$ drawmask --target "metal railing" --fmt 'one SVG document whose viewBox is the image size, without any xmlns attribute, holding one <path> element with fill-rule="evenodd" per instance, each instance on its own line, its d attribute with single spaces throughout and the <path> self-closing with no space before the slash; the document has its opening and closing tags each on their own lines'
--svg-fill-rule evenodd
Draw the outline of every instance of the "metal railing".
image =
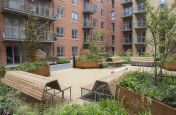
<svg viewBox="0 0 176 115">
<path fill-rule="evenodd" d="M 132 23 L 128 23 L 130 24 L 124 24 L 122 28 L 122 31 L 125 31 L 132 30 Z"/>
<path fill-rule="evenodd" d="M 145 10 L 145 8 L 143 7 L 138 7 L 133 10 L 135 12 L 133 13 L 138 13 L 146 11 Z"/>
<path fill-rule="evenodd" d="M 132 0 L 121 0 L 121 4 L 130 3 L 132 3 Z"/>
<path fill-rule="evenodd" d="M 128 17 L 133 15 L 133 10 L 129 10 L 127 11 L 123 11 L 122 13 L 122 17 Z"/>
<path fill-rule="evenodd" d="M 84 8 L 83 12 L 90 12 L 94 13 L 94 10 L 92 6 L 90 5 L 85 5 Z"/>
<path fill-rule="evenodd" d="M 124 38 L 124 40 L 123 44 L 132 44 L 132 38 Z"/>
<path fill-rule="evenodd" d="M 31 14 L 39 17 L 48 18 L 52 18 L 53 20 L 54 16 L 53 13 L 53 9 L 39 4 L 35 4 L 27 1 L 25 0 L 5 0 L 3 5 L 3 9 L 11 10 L 17 12 L 28 14 Z"/>
<path fill-rule="evenodd" d="M 25 28 L 17 27 L 7 26 L 3 28 L 2 28 L 0 32 L 0 38 L 4 40 L 15 40 L 13 41 L 25 40 L 26 36 L 25 35 Z M 55 34 L 53 32 L 49 31 L 42 31 L 42 35 L 40 39 L 41 42 L 48 41 L 55 41 Z"/>
<path fill-rule="evenodd" d="M 146 24 L 145 20 L 141 20 L 136 22 L 135 21 L 134 26 L 136 28 L 146 28 Z"/>
<path fill-rule="evenodd" d="M 85 21 L 83 24 L 84 27 L 87 28 L 93 27 L 93 23 L 90 21 Z"/>
<path fill-rule="evenodd" d="M 146 36 L 138 36 L 137 38 L 137 42 L 136 43 L 140 44 L 144 44 L 146 42 L 145 37 Z"/>
</svg>

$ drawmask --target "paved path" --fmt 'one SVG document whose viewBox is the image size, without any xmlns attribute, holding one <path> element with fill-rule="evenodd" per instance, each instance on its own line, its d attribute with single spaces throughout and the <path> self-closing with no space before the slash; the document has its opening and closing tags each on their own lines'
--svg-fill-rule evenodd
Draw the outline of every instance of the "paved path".
<svg viewBox="0 0 176 115">
<path fill-rule="evenodd" d="M 50 68 L 51 73 L 52 71 L 56 71 L 66 69 L 72 68 L 72 63 L 67 63 L 69 64 L 63 64 L 51 65 Z"/>
</svg>

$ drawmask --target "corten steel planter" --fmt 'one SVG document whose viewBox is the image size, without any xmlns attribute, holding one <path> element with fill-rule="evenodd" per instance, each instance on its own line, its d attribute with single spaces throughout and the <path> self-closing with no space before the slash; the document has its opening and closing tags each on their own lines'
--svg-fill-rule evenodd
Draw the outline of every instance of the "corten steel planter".
<svg viewBox="0 0 176 115">
<path fill-rule="evenodd" d="M 45 66 L 40 67 L 34 70 L 28 71 L 28 72 L 32 73 L 43 76 L 48 77 L 50 76 L 50 70 L 49 65 L 45 65 Z"/>
<path fill-rule="evenodd" d="M 122 87 L 118 86 L 117 87 L 116 94 L 116 98 L 121 101 L 123 101 L 125 107 L 131 112 L 135 114 L 137 114 L 139 112 L 143 112 L 148 109 L 150 109 L 152 115 L 176 115 L 176 108 L 174 108 L 163 103 L 155 100 L 151 100 L 151 101 L 145 96 L 143 96 L 137 93 Z"/>
<path fill-rule="evenodd" d="M 0 71 L 0 77 L 4 77 L 5 73 L 5 71 Z"/>
<path fill-rule="evenodd" d="M 76 60 L 75 63 L 75 67 L 78 68 L 86 69 L 87 68 L 99 68 L 99 67 L 102 63 L 102 61 L 82 61 Z"/>
<path fill-rule="evenodd" d="M 176 71 L 176 62 L 165 62 L 164 67 L 166 70 L 175 71 Z"/>
</svg>

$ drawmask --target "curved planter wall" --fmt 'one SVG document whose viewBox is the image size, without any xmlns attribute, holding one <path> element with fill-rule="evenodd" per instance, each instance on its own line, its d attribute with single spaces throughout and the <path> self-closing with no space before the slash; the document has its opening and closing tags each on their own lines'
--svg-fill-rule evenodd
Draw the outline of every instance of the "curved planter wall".
<svg viewBox="0 0 176 115">
<path fill-rule="evenodd" d="M 5 71 L 0 71 L 0 77 L 4 77 L 5 73 Z"/>
<path fill-rule="evenodd" d="M 34 70 L 28 71 L 28 72 L 32 73 L 43 76 L 49 77 L 50 76 L 50 72 L 49 65 L 45 65 L 47 66 L 43 66 L 38 68 Z"/>
<path fill-rule="evenodd" d="M 75 63 L 75 67 L 78 68 L 84 68 L 82 69 L 91 68 L 99 68 L 99 64 L 103 63 L 100 61 L 82 61 L 76 60 Z"/>
<path fill-rule="evenodd" d="M 133 113 L 135 113 L 136 115 L 136 113 L 145 111 L 146 108 L 149 108 L 151 110 L 151 114 L 154 115 L 176 115 L 176 108 L 171 107 L 161 102 L 155 100 L 149 101 L 150 100 L 146 97 L 134 92 L 122 87 L 118 86 L 117 87 L 116 94 L 116 98 L 121 101 L 123 101 L 124 105 L 127 109 Z"/>
<path fill-rule="evenodd" d="M 166 69 L 172 71 L 176 71 L 176 62 L 165 62 L 164 66 L 165 68 Z"/>
</svg>

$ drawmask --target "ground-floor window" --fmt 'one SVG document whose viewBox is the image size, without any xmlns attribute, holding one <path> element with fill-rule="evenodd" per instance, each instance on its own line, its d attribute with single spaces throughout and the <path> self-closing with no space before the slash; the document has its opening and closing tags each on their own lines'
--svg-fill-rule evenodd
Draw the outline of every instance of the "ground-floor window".
<svg viewBox="0 0 176 115">
<path fill-rule="evenodd" d="M 76 55 L 74 56 L 78 55 L 78 46 L 73 46 L 72 49 L 72 55 Z"/>
<path fill-rule="evenodd" d="M 145 54 L 145 47 L 141 47 L 143 48 L 139 48 L 138 51 L 138 55 L 140 56 Z"/>
<path fill-rule="evenodd" d="M 65 47 L 64 46 L 60 46 L 58 47 L 57 48 L 57 56 L 61 57 L 65 55 Z"/>
</svg>

